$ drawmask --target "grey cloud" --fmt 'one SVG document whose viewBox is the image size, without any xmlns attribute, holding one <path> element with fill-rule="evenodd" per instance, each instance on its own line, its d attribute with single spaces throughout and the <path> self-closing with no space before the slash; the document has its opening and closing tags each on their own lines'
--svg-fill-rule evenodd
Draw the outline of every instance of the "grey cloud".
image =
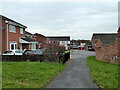
<svg viewBox="0 0 120 90">
<path fill-rule="evenodd" d="M 2 3 L 2 7 L 3 11 L 2 12 L 3 14 L 23 23 L 23 24 L 27 25 L 29 31 L 33 32 L 37 32 L 42 33 L 48 35 L 53 35 L 51 34 L 57 35 L 61 34 L 67 35 L 71 35 L 71 37 L 74 37 L 81 38 L 80 36 L 82 36 L 82 38 L 89 39 L 90 39 L 92 32 L 96 32 L 96 31 L 100 32 L 100 30 L 105 31 L 105 30 L 109 30 L 113 32 L 117 32 L 115 30 L 117 27 L 117 3 L 107 3 L 100 3 L 96 2 L 92 3 L 90 2 L 68 3 L 62 2 L 64 3 L 50 3 L 46 2 L 48 3 Z M 89 35 L 82 35 L 86 33 Z M 61 32 L 63 33 L 58 33 Z M 53 32 L 55 33 L 52 33 Z"/>
</svg>

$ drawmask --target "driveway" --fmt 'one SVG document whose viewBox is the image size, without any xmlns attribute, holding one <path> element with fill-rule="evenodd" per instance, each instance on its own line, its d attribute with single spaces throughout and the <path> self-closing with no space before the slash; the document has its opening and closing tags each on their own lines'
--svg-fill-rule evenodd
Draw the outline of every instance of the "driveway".
<svg viewBox="0 0 120 90">
<path fill-rule="evenodd" d="M 74 59 L 69 65 L 68 68 L 67 68 L 56 77 L 51 83 L 46 86 L 46 88 L 99 88 L 96 86 L 97 85 L 93 83 L 89 73 L 89 69 L 86 63 L 86 57 L 88 56 L 95 55 L 95 53 L 94 52 L 86 51 L 82 51 L 76 50 L 72 52 L 71 53 L 71 58 Z"/>
</svg>

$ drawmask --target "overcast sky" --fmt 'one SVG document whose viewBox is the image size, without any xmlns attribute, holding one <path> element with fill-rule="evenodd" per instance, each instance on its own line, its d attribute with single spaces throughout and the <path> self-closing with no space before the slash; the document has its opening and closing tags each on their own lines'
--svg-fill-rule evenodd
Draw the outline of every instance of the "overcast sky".
<svg viewBox="0 0 120 90">
<path fill-rule="evenodd" d="M 38 33 L 42 34 L 46 36 L 65 36 L 63 35 L 71 36 L 71 39 L 91 39 L 93 32 L 117 32 L 118 24 L 118 3 L 116 2 L 30 2 L 9 2 L 11 3 L 5 2 L 1 2 L 0 13 L 1 14 L 16 21 L 21 23 L 22 24 L 27 26 L 28 27 L 26 30 L 32 33 Z"/>
</svg>

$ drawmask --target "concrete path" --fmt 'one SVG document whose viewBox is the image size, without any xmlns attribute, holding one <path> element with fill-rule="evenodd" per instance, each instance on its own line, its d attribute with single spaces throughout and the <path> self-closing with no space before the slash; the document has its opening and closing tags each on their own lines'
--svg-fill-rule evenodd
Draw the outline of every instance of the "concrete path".
<svg viewBox="0 0 120 90">
<path fill-rule="evenodd" d="M 48 84 L 46 88 L 99 88 L 96 86 L 97 85 L 93 83 L 89 75 L 89 69 L 86 63 L 86 57 L 88 56 L 95 55 L 95 53 L 94 52 L 84 51 L 79 51 L 77 50 L 71 53 L 71 58 L 74 59 L 73 62 L 70 63 L 68 67 L 69 68 L 67 68 L 59 75 L 49 84 Z"/>
</svg>

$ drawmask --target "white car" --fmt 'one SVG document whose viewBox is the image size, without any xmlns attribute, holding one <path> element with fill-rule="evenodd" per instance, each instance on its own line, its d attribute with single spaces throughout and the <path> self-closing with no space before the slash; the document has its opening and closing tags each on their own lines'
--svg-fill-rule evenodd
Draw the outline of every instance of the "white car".
<svg viewBox="0 0 120 90">
<path fill-rule="evenodd" d="M 15 50 L 14 53 L 16 55 L 23 55 L 23 51 L 21 50 Z"/>
<path fill-rule="evenodd" d="M 6 51 L 2 54 L 5 55 L 23 55 L 23 51 L 21 50 L 13 50 L 15 51 L 9 50 L 11 51 Z"/>
</svg>

